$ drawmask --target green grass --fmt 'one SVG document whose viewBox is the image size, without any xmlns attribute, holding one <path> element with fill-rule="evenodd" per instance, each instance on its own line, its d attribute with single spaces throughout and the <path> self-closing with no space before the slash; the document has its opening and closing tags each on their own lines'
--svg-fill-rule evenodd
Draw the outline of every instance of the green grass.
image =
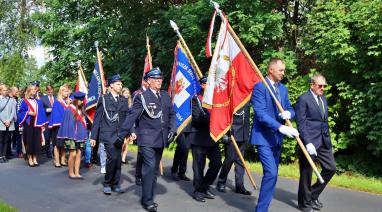
<svg viewBox="0 0 382 212">
<path fill-rule="evenodd" d="M 355 190 L 368 192 L 376 194 L 382 194 L 382 180 L 370 177 L 366 177 L 358 174 L 354 175 L 350 173 L 344 173 L 342 174 L 336 174 L 329 183 L 329 186 L 337 187 Z M 297 163 L 295 164 L 281 164 L 279 167 L 279 176 L 297 180 L 299 179 L 299 168 Z M 262 167 L 260 163 L 247 163 L 251 171 L 257 173 L 262 174 Z M 164 149 L 163 157 L 169 158 L 173 158 L 175 152 L 168 149 Z M 137 145 L 129 145 L 129 151 L 137 152 Z M 188 159 L 192 161 L 192 156 L 190 153 Z M 315 181 L 317 177 L 313 176 L 313 180 Z"/>
<path fill-rule="evenodd" d="M 0 201 L 0 211 L 3 212 L 17 212 L 17 209 L 14 208 L 7 204 L 1 200 Z"/>
</svg>

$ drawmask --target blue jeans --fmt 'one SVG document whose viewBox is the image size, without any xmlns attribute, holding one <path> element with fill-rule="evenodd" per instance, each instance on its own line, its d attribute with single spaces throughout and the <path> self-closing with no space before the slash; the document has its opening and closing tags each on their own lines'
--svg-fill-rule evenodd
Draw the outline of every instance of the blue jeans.
<svg viewBox="0 0 382 212">
<path fill-rule="evenodd" d="M 85 157 L 85 163 L 88 163 L 88 165 L 91 161 L 92 152 L 92 148 L 90 143 L 90 139 L 87 139 L 85 143 L 84 155 Z"/>
</svg>

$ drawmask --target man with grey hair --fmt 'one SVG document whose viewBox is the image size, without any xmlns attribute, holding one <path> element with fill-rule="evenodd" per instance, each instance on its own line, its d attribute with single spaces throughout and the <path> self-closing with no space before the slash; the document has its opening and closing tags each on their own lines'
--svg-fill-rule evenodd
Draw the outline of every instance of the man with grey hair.
<svg viewBox="0 0 382 212">
<path fill-rule="evenodd" d="M 299 162 L 300 164 L 300 176 L 298 194 L 298 205 L 301 211 L 308 211 L 319 210 L 323 208 L 323 204 L 318 200 L 319 196 L 335 173 L 336 169 L 332 148 L 328 122 L 328 111 L 327 100 L 324 94 L 324 89 L 327 85 L 325 77 L 319 73 L 312 76 L 310 83 L 310 89 L 299 97 L 296 104 L 296 108 L 297 126 L 300 133 L 300 138 L 306 146 L 307 151 L 311 155 L 312 159 L 318 161 L 322 168 L 321 175 L 326 183 L 322 184 L 317 181 L 314 185 L 311 185 L 312 175 L 312 169 L 304 155 L 300 154 Z"/>
</svg>

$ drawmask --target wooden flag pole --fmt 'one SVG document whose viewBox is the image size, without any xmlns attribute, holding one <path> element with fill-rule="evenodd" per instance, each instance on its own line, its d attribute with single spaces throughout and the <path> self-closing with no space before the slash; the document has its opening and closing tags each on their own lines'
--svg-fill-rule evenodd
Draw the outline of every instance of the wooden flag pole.
<svg viewBox="0 0 382 212">
<path fill-rule="evenodd" d="M 233 135 L 231 135 L 231 142 L 232 142 L 237 153 L 239 157 L 242 162 L 248 177 L 249 178 L 251 183 L 255 190 L 257 190 L 257 187 L 255 181 L 252 176 L 250 171 L 239 148 L 235 139 Z"/>
<path fill-rule="evenodd" d="M 150 48 L 149 39 L 147 35 L 146 36 L 146 46 L 149 58 L 149 65 L 150 71 L 152 68 L 152 60 Z"/>
<path fill-rule="evenodd" d="M 267 88 L 271 94 L 278 108 L 281 113 L 285 111 L 284 110 L 281 105 L 277 98 L 274 95 L 265 79 L 247 51 L 244 46 L 241 42 L 239 38 L 234 31 L 230 25 L 228 23 L 228 31 L 232 34 L 233 38 L 237 43 L 239 47 L 242 51 L 252 67 L 257 73 L 263 83 Z M 311 158 L 304 145 L 299 136 L 296 136 L 295 138 L 303 153 L 312 168 L 318 179 L 320 183 L 324 183 L 324 181 L 317 168 L 315 164 Z M 211 1 L 222 20 L 225 20 L 225 18 L 220 9 L 219 10 L 219 5 L 215 2 Z M 294 127 L 293 126 L 290 120 L 286 120 L 286 124 L 290 127 Z"/>
<path fill-rule="evenodd" d="M 199 79 L 203 77 L 203 75 L 193 56 L 181 34 L 177 25 L 174 21 L 170 20 L 170 24 L 174 30 L 177 34 L 179 38 L 181 43 L 180 43 L 185 50 L 188 58 L 189 58 L 192 66 L 195 71 L 198 78 Z"/>
</svg>

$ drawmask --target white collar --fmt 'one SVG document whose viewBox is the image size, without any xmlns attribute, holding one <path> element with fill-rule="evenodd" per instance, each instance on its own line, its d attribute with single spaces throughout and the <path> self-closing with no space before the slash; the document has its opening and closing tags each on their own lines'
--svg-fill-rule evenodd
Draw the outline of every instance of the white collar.
<svg viewBox="0 0 382 212">
<path fill-rule="evenodd" d="M 275 87 L 275 83 L 277 83 L 272 80 L 267 76 L 266 78 L 268 79 L 273 87 Z"/>
<path fill-rule="evenodd" d="M 160 91 L 155 91 L 155 90 L 150 88 L 151 91 L 156 95 L 158 92 L 159 94 L 160 96 Z"/>
<path fill-rule="evenodd" d="M 319 96 L 315 94 L 311 88 L 310 91 L 315 98 L 316 100 L 318 97 Z"/>
</svg>

